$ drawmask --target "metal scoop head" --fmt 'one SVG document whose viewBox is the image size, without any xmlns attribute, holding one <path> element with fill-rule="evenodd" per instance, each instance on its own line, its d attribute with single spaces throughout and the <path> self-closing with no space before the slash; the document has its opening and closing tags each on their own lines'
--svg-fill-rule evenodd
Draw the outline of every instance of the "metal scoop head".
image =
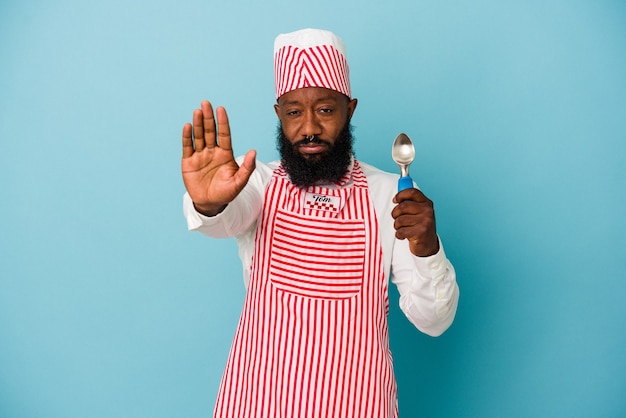
<svg viewBox="0 0 626 418">
<path fill-rule="evenodd" d="M 400 133 L 395 139 L 392 146 L 392 156 L 393 160 L 397 163 L 402 170 L 403 168 L 407 170 L 407 176 L 408 174 L 408 165 L 412 163 L 415 157 L 415 149 L 413 144 L 410 138 L 404 133 Z"/>
<path fill-rule="evenodd" d="M 410 138 L 405 133 L 400 133 L 395 139 L 392 146 L 392 157 L 393 159 L 399 167 L 401 172 L 401 177 L 399 181 L 399 191 L 403 190 L 407 188 L 413 187 L 412 179 L 409 176 L 409 166 L 413 161 L 415 157 L 415 148 Z"/>
</svg>

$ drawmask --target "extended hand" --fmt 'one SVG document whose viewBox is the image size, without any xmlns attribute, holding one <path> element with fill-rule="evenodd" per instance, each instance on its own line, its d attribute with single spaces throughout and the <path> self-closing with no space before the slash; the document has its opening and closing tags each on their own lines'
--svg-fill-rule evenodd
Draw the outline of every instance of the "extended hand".
<svg viewBox="0 0 626 418">
<path fill-rule="evenodd" d="M 206 215 L 212 216 L 218 213 L 237 196 L 247 183 L 255 167 L 255 158 L 256 154 L 254 150 L 248 151 L 241 166 L 236 163 L 232 150 L 230 128 L 227 115 L 225 109 L 221 107 L 216 108 L 217 129 L 212 107 L 208 101 L 203 101 L 200 109 L 196 109 L 193 114 L 193 126 L 189 123 L 184 125 L 182 135 L 183 154 L 182 159 L 182 173 L 185 186 L 197 210 Z"/>
<path fill-rule="evenodd" d="M 399 192 L 394 198 L 394 203 L 398 203 L 392 212 L 392 216 L 395 220 L 394 225 L 397 239 L 408 239 L 411 252 L 417 256 L 423 257 L 433 255 L 439 251 L 439 241 L 437 235 L 433 202 L 426 197 L 422 192 L 414 188 L 410 188 Z"/>
</svg>

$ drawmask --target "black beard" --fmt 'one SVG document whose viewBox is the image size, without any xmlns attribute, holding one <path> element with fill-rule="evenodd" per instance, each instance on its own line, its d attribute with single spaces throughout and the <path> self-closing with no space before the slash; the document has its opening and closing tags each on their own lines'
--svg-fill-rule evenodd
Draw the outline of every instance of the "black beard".
<svg viewBox="0 0 626 418">
<path fill-rule="evenodd" d="M 347 122 L 333 145 L 316 137 L 312 141 L 305 140 L 292 144 L 286 137 L 279 122 L 277 130 L 277 148 L 280 154 L 282 166 L 289 176 L 292 183 L 297 186 L 303 188 L 322 183 L 338 183 L 346 173 L 351 163 L 353 152 L 353 146 L 352 126 Z M 299 144 L 307 142 L 323 142 L 329 145 L 328 153 L 318 158 L 304 158 L 298 150 Z"/>
</svg>

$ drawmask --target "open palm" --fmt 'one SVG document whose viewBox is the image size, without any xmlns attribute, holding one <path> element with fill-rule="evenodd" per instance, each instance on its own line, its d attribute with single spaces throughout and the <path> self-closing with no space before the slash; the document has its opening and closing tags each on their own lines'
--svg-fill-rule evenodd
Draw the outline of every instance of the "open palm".
<svg viewBox="0 0 626 418">
<path fill-rule="evenodd" d="M 216 108 L 216 117 L 214 117 L 212 106 L 208 101 L 203 101 L 200 109 L 196 109 L 193 114 L 193 125 L 189 123 L 184 125 L 182 136 L 183 151 L 182 160 L 182 173 L 185 186 L 197 210 L 205 215 L 214 215 L 220 211 L 237 196 L 247 183 L 255 167 L 255 151 L 251 150 L 245 156 L 241 167 L 236 163 L 232 148 L 229 122 L 225 109 L 221 107 Z"/>
</svg>

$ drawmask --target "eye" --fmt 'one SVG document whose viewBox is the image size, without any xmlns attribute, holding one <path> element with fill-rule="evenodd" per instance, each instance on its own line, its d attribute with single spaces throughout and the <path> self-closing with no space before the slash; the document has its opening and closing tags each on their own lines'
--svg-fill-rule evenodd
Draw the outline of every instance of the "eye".
<svg viewBox="0 0 626 418">
<path fill-rule="evenodd" d="M 328 114 L 333 112 L 333 109 L 328 107 L 324 107 L 317 110 L 321 113 Z"/>
</svg>

